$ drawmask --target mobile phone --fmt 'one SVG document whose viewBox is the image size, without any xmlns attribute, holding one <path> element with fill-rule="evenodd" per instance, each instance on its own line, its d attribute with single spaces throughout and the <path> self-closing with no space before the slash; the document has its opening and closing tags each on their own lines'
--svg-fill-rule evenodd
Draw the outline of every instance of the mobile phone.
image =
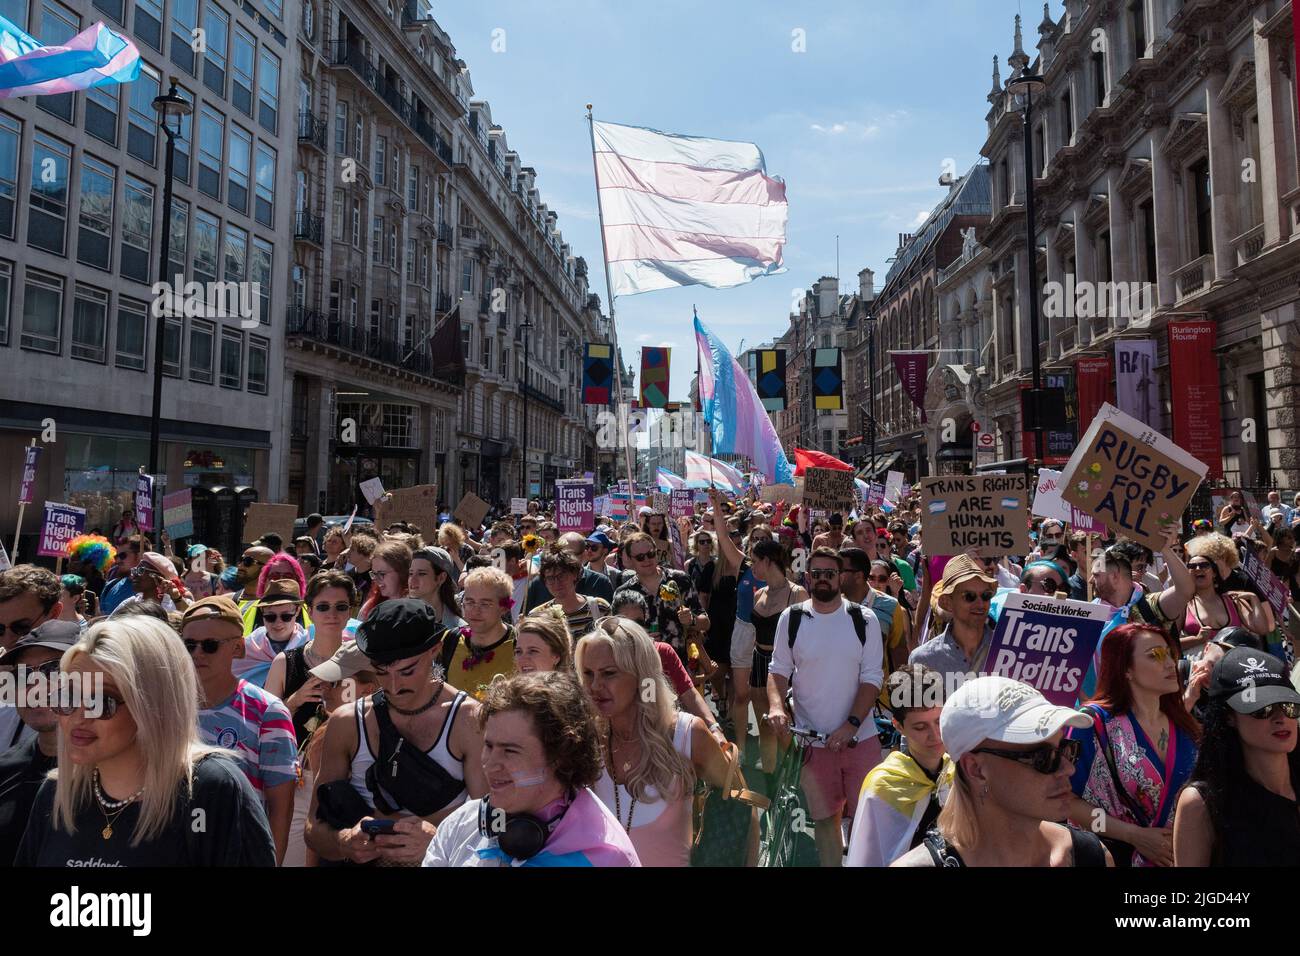
<svg viewBox="0 0 1300 956">
<path fill-rule="evenodd" d="M 391 819 L 370 819 L 362 821 L 360 825 L 363 832 L 369 835 L 384 835 L 393 833 L 396 821 Z"/>
</svg>

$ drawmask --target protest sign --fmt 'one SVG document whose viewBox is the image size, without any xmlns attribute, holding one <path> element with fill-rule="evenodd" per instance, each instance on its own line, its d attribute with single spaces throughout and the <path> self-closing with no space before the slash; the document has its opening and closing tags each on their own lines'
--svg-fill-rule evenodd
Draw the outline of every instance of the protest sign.
<svg viewBox="0 0 1300 956">
<path fill-rule="evenodd" d="M 610 504 L 609 496 L 600 496 L 595 499 L 595 503 L 594 507 L 596 515 L 600 516 L 609 514 Z"/>
<path fill-rule="evenodd" d="M 656 490 L 650 494 L 650 507 L 657 513 L 667 515 L 670 509 L 670 494 L 666 492 Z"/>
<path fill-rule="evenodd" d="M 903 493 L 903 489 L 904 477 L 902 472 L 894 471 L 887 472 L 884 490 L 884 498 L 897 505 Z"/>
<path fill-rule="evenodd" d="M 922 511 L 922 550 L 929 555 L 955 555 L 974 549 L 982 556 L 988 557 L 1028 553 L 1032 547 L 1028 536 L 1029 494 L 1027 478 L 1022 475 L 937 476 L 923 480 Z"/>
<path fill-rule="evenodd" d="M 797 486 L 792 484 L 769 484 L 763 486 L 760 492 L 761 501 L 767 503 L 774 503 L 784 501 L 788 504 L 797 503 L 800 499 L 799 492 Z"/>
<path fill-rule="evenodd" d="M 527 513 L 527 499 L 520 497 L 512 497 L 510 510 L 512 515 L 522 515 Z"/>
<path fill-rule="evenodd" d="M 689 517 L 695 513 L 690 489 L 675 489 L 670 492 L 670 504 L 669 508 L 670 516 L 674 519 L 681 517 Z"/>
<path fill-rule="evenodd" d="M 1033 500 L 1031 512 L 1033 516 L 1060 521 L 1069 521 L 1071 514 L 1070 505 L 1061 499 L 1060 471 L 1047 468 L 1039 468 L 1038 481 Z"/>
<path fill-rule="evenodd" d="M 13 566 L 7 552 L 2 542 L 0 542 L 0 572 L 8 570 Z"/>
<path fill-rule="evenodd" d="M 1061 483 L 1063 499 L 1101 521 L 1116 534 L 1125 536 L 1158 552 L 1164 548 L 1167 528 L 1178 528 L 1182 515 L 1209 467 L 1196 459 L 1165 436 L 1105 402 L 1063 471 Z"/>
<path fill-rule="evenodd" d="M 192 489 L 187 488 L 183 490 L 163 497 L 162 501 L 163 515 L 163 526 L 171 537 L 175 540 L 191 537 L 194 533 L 192 501 Z"/>
<path fill-rule="evenodd" d="M 33 500 L 33 489 L 39 456 L 43 450 L 40 446 L 29 445 L 24 448 L 24 459 L 18 503 L 22 505 L 31 504 Z"/>
<path fill-rule="evenodd" d="M 805 469 L 802 501 L 809 509 L 845 513 L 853 510 L 856 494 L 852 471 L 814 467 Z"/>
<path fill-rule="evenodd" d="M 1105 606 L 1076 601 L 1058 599 L 1018 592 L 1007 594 L 984 667 L 984 673 L 1005 676 L 1038 689 L 1048 701 L 1061 706 L 1074 707 L 1103 629 L 1113 611 Z"/>
<path fill-rule="evenodd" d="M 571 532 L 591 533 L 595 526 L 595 492 L 594 483 L 583 479 L 556 482 L 556 526 L 560 533 Z"/>
<path fill-rule="evenodd" d="M 1272 608 L 1277 622 L 1281 622 L 1283 614 L 1290 599 L 1289 589 L 1254 553 L 1252 549 L 1246 548 L 1242 551 L 1241 570 L 1259 589 L 1264 598 Z"/>
<path fill-rule="evenodd" d="M 392 490 L 376 502 L 375 509 L 376 525 L 382 529 L 402 521 L 418 527 L 422 534 L 432 535 L 437 520 L 437 487 L 434 483 Z"/>
<path fill-rule="evenodd" d="M 135 500 L 135 513 L 137 525 L 141 531 L 154 531 L 153 476 L 141 473 L 137 477 Z"/>
<path fill-rule="evenodd" d="M 360 483 L 360 488 L 368 503 L 373 506 L 385 493 L 381 478 L 376 477 L 367 480 Z"/>
<path fill-rule="evenodd" d="M 1108 537 L 1108 530 L 1106 526 L 1091 515 L 1071 505 L 1069 519 L 1072 530 L 1104 537 Z"/>
<path fill-rule="evenodd" d="M 878 482 L 869 482 L 869 490 L 865 500 L 865 506 L 869 508 L 874 507 L 879 507 L 884 501 L 886 497 L 886 490 L 885 486 Z"/>
<path fill-rule="evenodd" d="M 44 519 L 37 553 L 41 556 L 60 558 L 66 557 L 67 543 L 84 532 L 86 517 L 86 509 L 62 503 L 46 501 L 44 505 Z"/>
<path fill-rule="evenodd" d="M 477 530 L 490 509 L 490 505 L 472 492 L 466 492 L 452 514 L 468 529 Z"/>
<path fill-rule="evenodd" d="M 297 506 L 292 504 L 261 502 L 253 502 L 249 507 L 244 519 L 242 538 L 244 543 L 250 543 L 267 533 L 278 534 L 284 544 L 292 545 L 295 520 L 297 516 Z"/>
</svg>

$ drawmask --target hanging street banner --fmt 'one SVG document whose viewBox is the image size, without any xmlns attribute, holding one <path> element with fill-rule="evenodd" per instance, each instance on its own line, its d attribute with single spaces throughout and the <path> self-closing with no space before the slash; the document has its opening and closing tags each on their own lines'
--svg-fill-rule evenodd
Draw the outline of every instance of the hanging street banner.
<svg viewBox="0 0 1300 956">
<path fill-rule="evenodd" d="M 844 409 L 843 394 L 842 358 L 840 348 L 818 348 L 813 351 L 812 374 L 813 406 L 816 411 L 837 411 Z"/>
<path fill-rule="evenodd" d="M 1131 339 L 1115 341 L 1115 361 L 1117 408 L 1153 429 L 1160 429 L 1159 384 L 1155 373 L 1157 343 L 1152 339 Z"/>
<path fill-rule="evenodd" d="M 1025 475 L 936 476 L 922 480 L 922 549 L 927 556 L 954 555 L 973 550 L 985 557 L 1027 553 L 1033 548 L 1029 538 L 1029 486 Z"/>
<path fill-rule="evenodd" d="M 756 392 L 766 412 L 785 411 L 787 398 L 786 381 L 786 351 L 779 349 L 761 350 L 756 351 L 754 375 Z"/>
<path fill-rule="evenodd" d="M 1160 433 L 1108 403 L 1102 408 L 1062 472 L 1062 498 L 1097 519 L 1118 535 L 1125 536 L 1159 552 L 1165 545 L 1166 529 L 1179 527 L 1182 516 L 1209 468 Z"/>
<path fill-rule="evenodd" d="M 671 349 L 666 347 L 643 347 L 641 354 L 642 361 L 640 376 L 640 400 L 642 408 L 664 408 L 668 403 L 670 384 L 670 357 Z"/>
<path fill-rule="evenodd" d="M 612 366 L 612 347 L 607 344 L 590 343 L 586 345 L 583 361 L 582 403 L 608 406 L 611 400 Z"/>
<path fill-rule="evenodd" d="M 927 384 L 928 364 L 928 352 L 907 352 L 895 351 L 892 356 L 896 371 L 902 383 L 903 391 L 920 411 L 920 420 L 923 424 L 928 422 L 924 405 Z"/>
<path fill-rule="evenodd" d="M 1007 595 L 985 663 L 984 673 L 1004 676 L 1038 689 L 1047 700 L 1060 706 L 1075 707 L 1096 646 L 1112 611 L 1103 605 L 1051 598 L 1013 591 Z"/>
<path fill-rule="evenodd" d="M 66 557 L 67 543 L 84 532 L 86 517 L 86 509 L 62 503 L 46 501 L 44 505 L 44 519 L 37 553 L 41 556 L 59 558 Z"/>
<path fill-rule="evenodd" d="M 1223 479 L 1223 460 L 1219 365 L 1215 351 L 1216 325 L 1207 321 L 1172 321 L 1168 324 L 1169 370 L 1171 395 L 1176 396 L 1171 404 L 1174 442 L 1198 460 L 1209 465 L 1209 477 Z"/>
</svg>

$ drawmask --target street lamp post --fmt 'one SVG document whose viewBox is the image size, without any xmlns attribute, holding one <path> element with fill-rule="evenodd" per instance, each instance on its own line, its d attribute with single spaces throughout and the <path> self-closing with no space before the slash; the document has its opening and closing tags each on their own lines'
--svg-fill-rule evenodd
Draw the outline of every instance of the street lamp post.
<svg viewBox="0 0 1300 956">
<path fill-rule="evenodd" d="M 1032 384 L 1030 401 L 1026 406 L 1033 414 L 1032 430 L 1035 437 L 1035 457 L 1040 466 L 1044 457 L 1044 440 L 1041 422 L 1042 378 L 1040 343 L 1037 259 L 1035 228 L 1036 223 L 1034 181 L 1034 163 L 1032 139 L 1032 107 L 1034 94 L 1043 92 L 1046 85 L 1040 75 L 1028 72 L 1027 68 L 1021 75 L 1008 81 L 1007 90 L 1023 98 L 1023 140 L 1026 186 L 1025 209 L 1030 327 Z"/>
<path fill-rule="evenodd" d="M 521 465 L 521 498 L 530 499 L 528 450 L 529 434 L 529 421 L 528 417 L 529 407 L 528 383 L 529 367 L 529 339 L 530 331 L 533 326 L 531 318 L 525 315 L 520 324 L 520 329 L 523 333 L 524 363 L 523 378 L 520 384 L 523 414 Z"/>
<path fill-rule="evenodd" d="M 156 97 L 152 103 L 159 116 L 159 124 L 167 138 L 164 181 L 162 231 L 158 272 L 159 280 L 171 287 L 171 281 L 168 275 L 170 254 L 170 232 L 173 198 L 173 175 L 176 138 L 180 135 L 182 118 L 192 112 L 192 104 L 179 94 L 174 80 L 167 94 Z M 159 467 L 161 410 L 166 323 L 166 315 L 159 315 L 156 319 L 150 448 L 148 473 L 157 477 Z M 174 305 L 177 297 L 174 293 L 168 300 Z"/>
<path fill-rule="evenodd" d="M 876 429 L 875 406 L 875 383 L 877 379 L 875 367 L 875 336 L 876 316 L 872 313 L 866 316 L 868 336 L 869 368 L 870 384 L 868 422 L 870 472 L 868 478 L 874 482 L 876 476 Z"/>
</svg>

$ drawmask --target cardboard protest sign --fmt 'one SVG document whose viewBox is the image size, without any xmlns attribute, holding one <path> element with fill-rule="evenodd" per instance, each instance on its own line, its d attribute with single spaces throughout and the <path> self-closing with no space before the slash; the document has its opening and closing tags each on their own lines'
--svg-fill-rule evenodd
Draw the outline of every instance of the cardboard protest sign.
<svg viewBox="0 0 1300 956">
<path fill-rule="evenodd" d="M 437 514 L 437 487 L 434 483 L 393 490 L 377 501 L 375 507 L 376 526 L 386 528 L 398 522 L 405 522 L 418 527 L 423 534 L 431 534 L 436 524 Z"/>
<path fill-rule="evenodd" d="M 922 483 L 922 550 L 928 555 L 955 555 L 974 549 L 983 557 L 1028 553 L 1032 548 L 1028 534 L 1029 494 L 1027 478 L 1022 475 L 977 475 L 927 478 Z"/>
<path fill-rule="evenodd" d="M 556 526 L 560 533 L 573 532 L 591 533 L 595 526 L 595 490 L 594 483 L 583 479 L 556 481 Z"/>
<path fill-rule="evenodd" d="M 163 516 L 163 526 L 171 537 L 178 540 L 194 535 L 192 500 L 192 489 L 186 489 L 164 496 L 162 500 Z"/>
<path fill-rule="evenodd" d="M 512 497 L 510 509 L 512 515 L 522 515 L 527 513 L 527 499 L 520 497 Z"/>
<path fill-rule="evenodd" d="M 154 514 L 153 495 L 154 477 L 141 472 L 137 477 L 137 481 L 135 497 L 135 513 L 137 525 L 141 531 L 154 531 Z"/>
<path fill-rule="evenodd" d="M 670 508 L 670 496 L 668 492 L 658 491 L 656 490 L 650 494 L 650 507 L 657 513 L 668 515 Z"/>
<path fill-rule="evenodd" d="M 60 558 L 66 557 L 67 543 L 84 532 L 86 517 L 86 509 L 62 503 L 46 501 L 44 505 L 44 519 L 37 553 L 41 556 Z"/>
<path fill-rule="evenodd" d="M 297 516 L 297 506 L 292 504 L 261 502 L 253 502 L 249 507 L 244 519 L 242 538 L 245 543 L 250 543 L 268 532 L 278 534 L 284 544 L 292 545 L 293 539 L 294 523 Z"/>
<path fill-rule="evenodd" d="M 805 469 L 802 501 L 810 509 L 846 513 L 854 509 L 856 496 L 856 489 L 851 471 L 814 467 Z"/>
<path fill-rule="evenodd" d="M 490 509 L 490 505 L 472 492 L 467 492 L 463 497 L 452 514 L 467 528 L 472 529 L 478 529 Z"/>
<path fill-rule="evenodd" d="M 1064 521 L 1069 521 L 1071 514 L 1070 505 L 1062 500 L 1060 481 L 1061 471 L 1046 468 L 1039 468 L 1038 481 L 1032 504 L 1031 514 L 1036 517 Z"/>
<path fill-rule="evenodd" d="M 1256 584 L 1264 598 L 1273 609 L 1276 621 L 1280 622 L 1284 611 L 1290 599 L 1290 593 L 1287 585 L 1272 572 L 1254 553 L 1249 547 L 1242 552 L 1241 568 L 1248 578 Z"/>
<path fill-rule="evenodd" d="M 369 504 L 374 505 L 385 493 L 382 481 L 378 476 L 367 480 L 360 483 L 360 489 Z"/>
<path fill-rule="evenodd" d="M 1007 594 L 984 667 L 984 673 L 1005 676 L 1038 689 L 1048 701 L 1061 706 L 1074 707 L 1104 627 L 1112 611 L 1102 605 L 1058 599 L 1018 592 Z"/>
<path fill-rule="evenodd" d="M 784 501 L 788 504 L 798 503 L 800 499 L 798 486 L 790 484 L 769 484 L 763 486 L 760 492 L 760 501 L 767 503 L 773 503 Z"/>
<path fill-rule="evenodd" d="M 1158 552 L 1164 547 L 1167 528 L 1178 528 L 1182 515 L 1209 468 L 1165 436 L 1105 402 L 1062 472 L 1062 498 L 1101 521 L 1116 534 L 1125 536 Z"/>
<path fill-rule="evenodd" d="M 887 472 L 884 490 L 884 498 L 888 500 L 892 503 L 897 504 L 903 494 L 904 476 L 902 472 L 894 471 Z"/>
</svg>

